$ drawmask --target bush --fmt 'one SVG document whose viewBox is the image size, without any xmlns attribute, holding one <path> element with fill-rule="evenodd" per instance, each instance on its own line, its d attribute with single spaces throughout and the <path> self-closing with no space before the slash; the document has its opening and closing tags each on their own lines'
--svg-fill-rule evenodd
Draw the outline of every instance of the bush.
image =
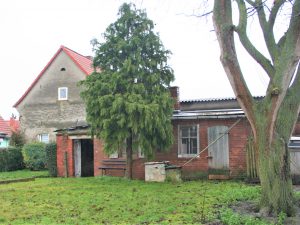
<svg viewBox="0 0 300 225">
<path fill-rule="evenodd" d="M 57 147 L 56 143 L 50 143 L 45 146 L 46 153 L 46 157 L 47 165 L 49 172 L 50 176 L 55 177 L 57 176 Z"/>
<path fill-rule="evenodd" d="M 9 148 L 1 149 L 0 150 L 0 171 L 2 172 L 19 170 L 24 168 L 23 158 L 21 149 L 16 147 L 7 147 Z"/>
<path fill-rule="evenodd" d="M 21 148 L 23 147 L 25 143 L 25 139 L 24 134 L 20 131 L 15 131 L 17 132 L 12 132 L 12 134 L 10 140 L 10 146 L 13 146 Z"/>
<path fill-rule="evenodd" d="M 46 161 L 45 144 L 40 142 L 31 142 L 33 143 L 29 143 L 23 146 L 22 153 L 23 153 L 24 161 L 26 167 L 32 170 L 41 170 L 45 169 Z"/>
</svg>

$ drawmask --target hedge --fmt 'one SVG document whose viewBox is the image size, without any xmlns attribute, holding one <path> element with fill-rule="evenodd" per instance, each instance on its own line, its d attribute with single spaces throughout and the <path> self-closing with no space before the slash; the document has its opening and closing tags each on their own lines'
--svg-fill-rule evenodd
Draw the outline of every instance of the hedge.
<svg viewBox="0 0 300 225">
<path fill-rule="evenodd" d="M 0 171 L 2 172 L 19 170 L 24 168 L 23 158 L 21 148 L 13 147 L 7 147 L 9 148 L 1 149 L 0 150 Z"/>
<path fill-rule="evenodd" d="M 57 154 L 56 156 L 57 151 L 57 147 L 56 143 L 50 143 L 45 146 L 46 153 L 46 157 L 47 165 L 49 172 L 50 176 L 55 177 L 57 176 Z"/>
<path fill-rule="evenodd" d="M 29 143 L 23 146 L 22 153 L 23 153 L 24 161 L 26 167 L 32 170 L 41 170 L 45 169 L 46 165 L 46 161 L 45 144 L 40 142 L 31 142 L 33 143 Z"/>
</svg>

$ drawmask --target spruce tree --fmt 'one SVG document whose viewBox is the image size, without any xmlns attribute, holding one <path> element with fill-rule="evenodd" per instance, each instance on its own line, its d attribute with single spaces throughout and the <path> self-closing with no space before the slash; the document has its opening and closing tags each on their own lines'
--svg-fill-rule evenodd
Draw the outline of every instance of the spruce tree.
<svg viewBox="0 0 300 225">
<path fill-rule="evenodd" d="M 100 68 L 100 72 L 94 72 L 85 80 L 81 82 L 83 89 L 81 95 L 85 102 L 87 114 L 87 120 L 91 127 L 91 131 L 95 136 L 104 140 L 104 149 L 107 154 L 110 154 L 120 150 L 121 146 L 126 146 L 127 171 L 126 174 L 127 178 L 132 178 L 132 154 L 140 149 L 148 159 L 154 156 L 156 149 L 163 151 L 169 148 L 173 140 L 171 119 L 173 110 L 174 103 L 169 91 L 170 82 L 174 80 L 173 71 L 167 63 L 168 58 L 171 53 L 165 49 L 157 33 L 154 32 L 154 23 L 147 16 L 146 11 L 137 9 L 133 4 L 124 4 L 119 9 L 118 18 L 115 23 L 110 24 L 103 35 L 105 41 L 101 43 L 97 40 L 92 41 L 95 53 L 93 63 L 95 68 Z"/>
</svg>

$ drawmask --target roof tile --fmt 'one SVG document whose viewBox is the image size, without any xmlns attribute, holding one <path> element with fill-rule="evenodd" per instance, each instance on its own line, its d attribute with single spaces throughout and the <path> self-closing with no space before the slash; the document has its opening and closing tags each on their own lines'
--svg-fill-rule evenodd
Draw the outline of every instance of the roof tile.
<svg viewBox="0 0 300 225">
<path fill-rule="evenodd" d="M 0 133 L 3 133 L 9 135 L 7 136 L 11 136 L 11 130 L 9 126 L 9 121 L 5 121 L 0 115 Z"/>
</svg>

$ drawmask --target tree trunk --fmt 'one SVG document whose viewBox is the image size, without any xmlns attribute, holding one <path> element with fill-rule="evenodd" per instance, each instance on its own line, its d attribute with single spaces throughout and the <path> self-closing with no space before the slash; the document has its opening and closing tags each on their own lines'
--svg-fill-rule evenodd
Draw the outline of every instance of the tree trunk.
<svg viewBox="0 0 300 225">
<path fill-rule="evenodd" d="M 272 140 L 268 140 L 268 136 L 269 132 L 266 128 L 268 127 L 267 124 L 260 124 L 260 126 L 257 130 L 257 135 L 255 138 L 255 147 L 257 150 L 260 157 L 259 158 L 258 167 L 259 165 L 259 175 L 261 183 L 262 194 L 261 201 L 261 210 L 268 214 L 273 214 L 277 215 L 281 212 L 283 212 L 290 216 L 294 214 L 294 198 L 292 188 L 292 184 L 290 170 L 290 159 L 288 147 L 288 140 L 286 140 L 275 130 L 274 135 Z"/>
<path fill-rule="evenodd" d="M 132 166 L 133 162 L 132 157 L 132 134 L 130 137 L 126 139 L 126 170 L 125 177 L 128 179 L 132 179 Z"/>
</svg>

